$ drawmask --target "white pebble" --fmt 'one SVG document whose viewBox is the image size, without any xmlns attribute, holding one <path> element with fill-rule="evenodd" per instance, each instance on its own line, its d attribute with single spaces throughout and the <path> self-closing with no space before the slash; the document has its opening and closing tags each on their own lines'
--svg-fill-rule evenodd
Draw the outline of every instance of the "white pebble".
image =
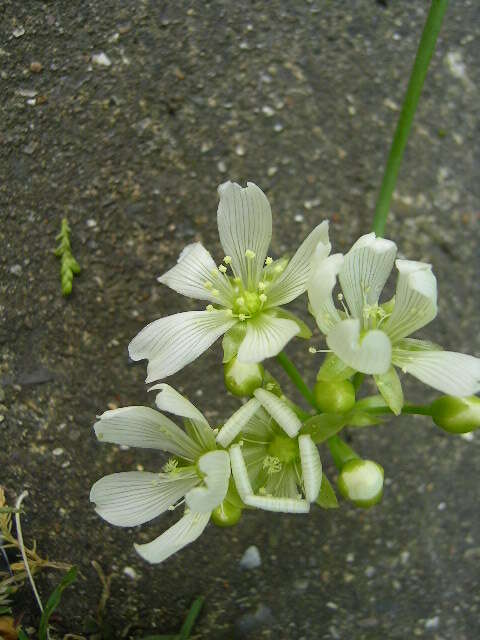
<svg viewBox="0 0 480 640">
<path fill-rule="evenodd" d="M 441 511 L 445 510 L 446 506 L 446 503 L 444 502 L 442 502 L 438 504 L 437 508 L 440 512 Z"/>
<path fill-rule="evenodd" d="M 86 226 L 90 228 L 96 227 L 97 225 L 97 221 L 94 219 L 91 218 L 86 220 Z"/>
<path fill-rule="evenodd" d="M 25 30 L 22 25 L 13 30 L 12 35 L 16 38 L 18 38 L 24 35 L 25 34 Z"/>
<path fill-rule="evenodd" d="M 63 454 L 64 452 L 63 448 L 59 447 L 56 447 L 52 452 L 53 455 L 55 456 L 59 456 Z"/>
<path fill-rule="evenodd" d="M 259 567 L 261 564 L 261 558 L 259 550 L 256 546 L 253 545 L 247 548 L 240 561 L 240 566 L 244 569 L 250 570 Z"/>
<path fill-rule="evenodd" d="M 21 265 L 17 264 L 14 264 L 10 269 L 10 273 L 18 277 L 21 276 L 22 272 L 22 268 Z"/>
<path fill-rule="evenodd" d="M 262 107 L 262 113 L 268 117 L 272 117 L 275 113 L 274 109 L 269 106 L 266 105 Z"/>
<path fill-rule="evenodd" d="M 439 616 L 435 616 L 435 617 L 427 619 L 425 623 L 425 629 L 437 629 L 439 625 Z"/>
<path fill-rule="evenodd" d="M 93 54 L 92 58 L 92 62 L 95 64 L 99 66 L 110 67 L 112 63 L 110 59 L 104 52 L 101 52 L 97 54 Z"/>
<path fill-rule="evenodd" d="M 226 163 L 222 160 L 217 163 L 217 167 L 218 171 L 222 173 L 226 173 L 227 169 Z"/>
<path fill-rule="evenodd" d="M 296 214 L 294 217 L 295 222 L 302 222 L 304 220 L 304 216 L 301 214 Z"/>
<path fill-rule="evenodd" d="M 280 123 L 276 123 L 273 128 L 274 128 L 274 131 L 278 133 L 282 131 L 283 131 L 284 128 L 282 124 Z"/>
<path fill-rule="evenodd" d="M 125 575 L 133 580 L 137 578 L 138 578 L 138 574 L 136 572 L 133 567 L 127 566 L 123 569 L 124 576 Z"/>
</svg>

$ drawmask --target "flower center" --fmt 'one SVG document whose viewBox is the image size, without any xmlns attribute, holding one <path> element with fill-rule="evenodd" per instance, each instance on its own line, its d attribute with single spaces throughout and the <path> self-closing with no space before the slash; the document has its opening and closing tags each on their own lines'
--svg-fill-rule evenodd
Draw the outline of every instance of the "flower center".
<svg viewBox="0 0 480 640">
<path fill-rule="evenodd" d="M 297 440 L 292 439 L 285 435 L 276 435 L 269 445 L 268 450 L 269 456 L 276 458 L 282 463 L 289 463 L 294 461 L 298 458 L 299 450 Z"/>
<path fill-rule="evenodd" d="M 239 295 L 234 300 L 232 308 L 234 315 L 240 315 L 251 316 L 257 313 L 261 309 L 262 305 L 261 294 L 251 291 L 245 290 L 241 292 L 239 290 Z"/>
</svg>

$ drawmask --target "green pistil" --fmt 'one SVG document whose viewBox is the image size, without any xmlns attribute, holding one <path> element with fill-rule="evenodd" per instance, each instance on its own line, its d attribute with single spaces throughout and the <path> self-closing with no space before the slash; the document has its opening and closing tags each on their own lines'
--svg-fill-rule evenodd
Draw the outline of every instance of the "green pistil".
<svg viewBox="0 0 480 640">
<path fill-rule="evenodd" d="M 278 459 L 282 463 L 287 464 L 296 460 L 299 456 L 299 450 L 297 441 L 286 436 L 280 435 L 276 435 L 269 445 L 268 450 L 269 455 Z"/>
<path fill-rule="evenodd" d="M 235 315 L 239 315 L 242 314 L 246 316 L 251 316 L 257 313 L 262 308 L 262 302 L 258 293 L 249 291 L 239 291 L 238 296 L 234 300 L 232 310 Z"/>
</svg>

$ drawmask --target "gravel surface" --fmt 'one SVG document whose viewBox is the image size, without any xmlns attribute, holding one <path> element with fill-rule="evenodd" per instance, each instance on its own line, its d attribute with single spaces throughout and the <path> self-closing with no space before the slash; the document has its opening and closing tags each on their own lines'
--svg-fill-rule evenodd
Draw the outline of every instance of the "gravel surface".
<svg viewBox="0 0 480 640">
<path fill-rule="evenodd" d="M 470 439 L 448 437 L 423 418 L 408 417 L 352 435 L 355 448 L 384 465 L 387 482 L 383 504 L 366 512 L 343 503 L 335 513 L 314 509 L 308 518 L 247 512 L 235 529 L 208 528 L 200 540 L 159 567 L 148 566 L 133 552 L 132 541 L 148 541 L 176 517 L 169 515 L 136 531 L 113 528 L 96 516 L 87 499 L 91 484 L 104 474 L 137 467 L 159 468 L 158 455 L 97 444 L 91 429 L 97 413 L 119 406 L 150 403 L 144 383 L 145 366 L 128 366 L 126 344 L 148 321 L 170 313 L 199 307 L 156 283 L 156 277 L 173 264 L 185 243 L 200 240 L 221 259 L 216 227 L 217 185 L 227 179 L 256 182 L 269 195 L 274 215 L 273 253 L 291 252 L 318 221 L 329 218 L 335 250 L 344 251 L 359 234 L 368 232 L 385 159 L 429 3 L 398 1 L 199 2 L 3 0 L 0 5 L 0 477 L 11 504 L 22 489 L 29 489 L 23 534 L 52 559 L 77 564 L 82 575 L 66 593 L 56 621 L 60 633 L 84 633 L 87 617 L 94 617 L 102 589 L 92 559 L 113 576 L 105 616 L 116 637 L 139 638 L 149 633 L 178 631 L 193 596 L 203 594 L 207 601 L 193 638 L 237 638 L 390 640 L 423 637 L 438 640 L 472 640 L 480 636 L 478 475 L 480 471 L 480 434 Z M 421 334 L 451 349 L 479 355 L 479 166 L 480 8 L 474 0 L 452 3 L 433 59 L 400 176 L 387 231 L 405 257 L 432 262 L 439 281 L 439 318 Z M 218 346 L 169 381 L 189 395 L 216 425 L 239 404 L 223 392 Z M 61 297 L 58 262 L 52 253 L 63 215 L 71 222 L 73 252 L 83 268 L 69 300 Z M 27 627 L 39 619 L 27 588 L 16 598 L 16 610 Z M 287 349 L 313 381 L 317 363 L 298 340 Z M 249 546 L 258 548 L 262 564 L 252 571 L 242 570 L 240 560 Z M 436 394 L 409 380 L 405 386 L 412 400 L 429 399 Z M 60 577 L 49 571 L 37 580 L 45 599 Z M 307 318 L 304 299 L 291 305 Z M 331 477 L 335 475 L 325 450 L 322 457 Z"/>
</svg>

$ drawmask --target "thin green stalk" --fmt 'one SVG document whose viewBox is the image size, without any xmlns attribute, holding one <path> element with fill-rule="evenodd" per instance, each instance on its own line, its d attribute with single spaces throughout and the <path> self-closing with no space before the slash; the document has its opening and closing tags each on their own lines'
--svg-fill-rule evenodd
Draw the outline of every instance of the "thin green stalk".
<svg viewBox="0 0 480 640">
<path fill-rule="evenodd" d="M 377 202 L 373 225 L 373 229 L 379 236 L 383 235 L 393 193 L 404 152 L 419 99 L 429 65 L 441 27 L 443 18 L 448 4 L 448 0 L 432 0 L 430 9 L 417 52 L 406 93 L 394 136 L 383 178 Z"/>
<path fill-rule="evenodd" d="M 295 366 L 284 352 L 277 355 L 277 360 L 303 396 L 312 407 L 318 410 L 314 395 L 304 381 L 301 375 Z"/>
<path fill-rule="evenodd" d="M 431 412 L 430 405 L 421 405 L 405 404 L 402 408 L 401 413 L 405 414 L 426 415 L 431 416 Z M 393 414 L 393 411 L 386 405 L 378 406 L 365 409 L 365 412 L 373 414 Z"/>
</svg>

